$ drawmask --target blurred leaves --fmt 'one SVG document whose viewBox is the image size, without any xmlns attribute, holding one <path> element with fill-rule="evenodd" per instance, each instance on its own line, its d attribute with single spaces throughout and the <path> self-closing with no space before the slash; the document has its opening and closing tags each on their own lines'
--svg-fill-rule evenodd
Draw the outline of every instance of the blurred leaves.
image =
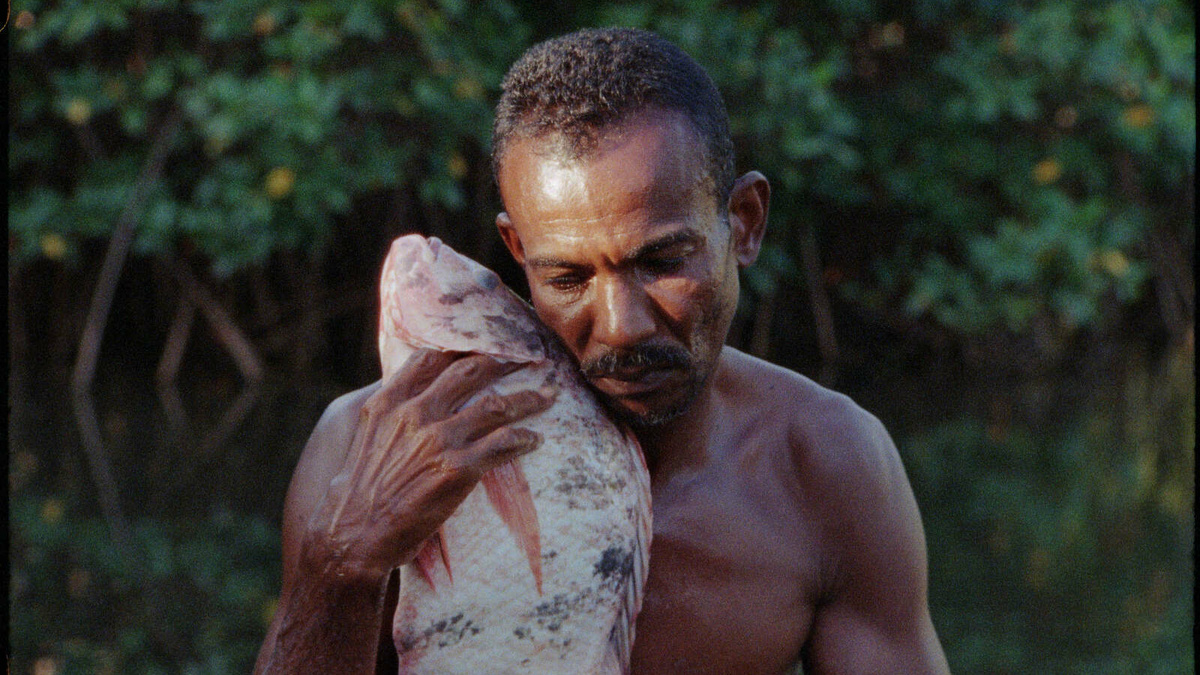
<svg viewBox="0 0 1200 675">
<path fill-rule="evenodd" d="M 217 509 L 207 520 L 176 523 L 152 518 L 142 518 L 135 531 L 137 553 L 145 570 L 132 570 L 113 545 L 101 520 L 71 515 L 67 497 L 23 491 L 10 505 L 10 608 L 13 654 L 17 666 L 40 663 L 52 672 L 152 672 L 233 673 L 250 672 L 278 593 L 279 532 L 263 518 L 238 516 Z"/>
<path fill-rule="evenodd" d="M 462 147 L 486 148 L 490 126 L 490 102 L 506 66 L 519 54 L 523 30 L 512 7 L 501 1 L 480 3 L 469 12 L 448 2 L 433 8 L 418 2 L 298 3 L 212 1 L 189 3 L 30 3 L 31 18 L 13 35 L 12 100 L 19 102 L 10 128 L 11 222 L 17 263 L 47 253 L 41 241 L 52 234 L 70 251 L 83 240 L 109 234 L 167 110 L 177 107 L 185 113 L 185 128 L 175 143 L 164 179 L 140 222 L 136 251 L 158 255 L 188 244 L 211 257 L 215 271 L 224 275 L 258 262 L 279 248 L 319 251 L 339 216 L 348 212 L 357 196 L 416 184 L 428 204 L 464 208 Z"/>
<path fill-rule="evenodd" d="M 1103 305 L 1135 303 L 1154 275 L 1145 241 L 1150 228 L 1175 230 L 1190 249 L 1190 220 L 1175 207 L 1190 193 L 1195 161 L 1194 18 L 1178 0 L 1137 3 L 1077 1 L 1015 5 L 925 2 L 901 12 L 856 3 L 826 2 L 800 10 L 775 3 L 680 0 L 580 5 L 553 19 L 538 15 L 536 4 L 498 0 L 476 3 L 422 1 L 278 4 L 267 0 L 208 0 L 194 3 L 32 3 L 14 35 L 13 98 L 19 103 L 10 128 L 10 206 L 17 261 L 48 254 L 42 240 L 53 233 L 66 249 L 109 232 L 167 107 L 182 108 L 187 120 L 160 192 L 141 225 L 137 250 L 147 255 L 169 251 L 187 242 L 211 257 L 216 271 L 226 274 L 260 261 L 274 249 L 319 250 L 337 221 L 361 196 L 410 186 L 423 203 L 485 228 L 491 214 L 467 211 L 494 198 L 490 184 L 471 169 L 488 147 L 492 104 L 504 71 L 538 30 L 558 33 L 579 25 L 625 24 L 656 29 L 702 61 L 726 96 L 742 169 L 761 168 L 775 185 L 768 249 L 798 261 L 797 222 L 815 222 L 843 281 L 833 289 L 847 301 L 937 324 L 967 337 L 1004 329 L 1021 333 L 1038 321 L 1067 329 L 1105 324 Z"/>
<path fill-rule="evenodd" d="M 931 595 L 939 631 L 956 672 L 1193 672 L 1191 589 L 1194 579 L 1191 556 L 1194 526 L 1194 379 L 1190 347 L 1183 347 L 1154 368 L 1132 353 L 1120 386 L 1103 389 L 1084 410 L 1035 427 L 1006 413 L 951 420 L 901 442 L 902 454 L 920 503 L 930 545 Z M 1008 400 L 998 391 L 995 400 Z"/>
</svg>

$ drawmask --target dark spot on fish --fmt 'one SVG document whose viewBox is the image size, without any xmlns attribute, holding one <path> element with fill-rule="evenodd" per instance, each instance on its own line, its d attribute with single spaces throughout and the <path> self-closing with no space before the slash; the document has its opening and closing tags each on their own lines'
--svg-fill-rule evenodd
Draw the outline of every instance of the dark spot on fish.
<svg viewBox="0 0 1200 675">
<path fill-rule="evenodd" d="M 518 334 L 522 332 L 522 328 L 512 318 L 499 314 L 489 314 L 482 317 L 486 323 L 499 333 L 504 334 Z"/>
<path fill-rule="evenodd" d="M 601 559 L 594 567 L 594 575 L 599 576 L 606 582 L 614 578 L 619 581 L 624 579 L 633 571 L 633 553 L 618 546 L 612 546 L 604 551 Z"/>
<path fill-rule="evenodd" d="M 520 345 L 524 350 L 535 353 L 544 353 L 544 344 L 541 337 L 536 330 L 530 330 L 527 323 L 519 322 L 508 316 L 500 314 L 489 314 L 482 317 L 489 327 L 492 333 L 499 337 L 506 338 L 506 342 L 510 340 L 514 343 Z"/>
<path fill-rule="evenodd" d="M 487 269 L 483 269 L 476 272 L 475 276 L 478 283 L 487 291 L 495 290 L 501 283 L 498 275 L 492 271 Z"/>
<path fill-rule="evenodd" d="M 475 339 L 478 337 L 478 333 L 474 331 L 462 331 L 461 335 L 467 339 Z"/>
<path fill-rule="evenodd" d="M 518 638 L 522 639 L 530 636 L 530 628 L 522 626 L 518 627 L 514 630 L 514 635 Z"/>
<path fill-rule="evenodd" d="M 438 648 L 454 646 L 469 635 L 478 635 L 482 630 L 481 626 L 474 625 L 470 619 L 456 626 L 463 618 L 463 614 L 460 613 L 449 619 L 441 619 L 430 624 L 420 635 L 415 637 L 405 636 L 398 639 L 399 646 L 402 652 L 420 648 L 426 644 L 436 644 Z"/>
<path fill-rule="evenodd" d="M 464 295 L 458 295 L 450 293 L 442 294 L 438 299 L 438 303 L 445 305 L 454 305 L 461 304 L 464 300 Z"/>
</svg>

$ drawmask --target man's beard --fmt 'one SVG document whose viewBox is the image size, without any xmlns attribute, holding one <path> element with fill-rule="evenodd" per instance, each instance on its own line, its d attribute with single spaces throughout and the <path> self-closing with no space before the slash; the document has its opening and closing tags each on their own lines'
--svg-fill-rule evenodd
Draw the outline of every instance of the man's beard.
<svg viewBox="0 0 1200 675">
<path fill-rule="evenodd" d="M 611 350 L 580 364 L 581 373 L 589 380 L 611 376 L 618 372 L 634 369 L 646 369 L 653 370 L 666 369 L 681 370 L 689 374 L 683 395 L 665 407 L 638 413 L 625 409 L 602 391 L 595 391 L 609 410 L 621 421 L 636 429 L 649 429 L 661 426 L 678 418 L 688 410 L 702 389 L 706 376 L 698 371 L 694 357 L 684 348 L 670 345 L 644 344 L 628 350 Z"/>
</svg>

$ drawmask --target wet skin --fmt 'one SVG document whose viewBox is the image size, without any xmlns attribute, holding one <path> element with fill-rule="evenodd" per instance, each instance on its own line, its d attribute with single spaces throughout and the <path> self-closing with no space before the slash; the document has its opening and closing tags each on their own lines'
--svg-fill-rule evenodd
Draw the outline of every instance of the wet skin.
<svg viewBox="0 0 1200 675">
<path fill-rule="evenodd" d="M 943 673 L 948 671 L 927 611 L 925 543 L 915 502 L 892 442 L 879 422 L 845 398 L 789 371 L 723 346 L 738 296 L 738 269 L 755 261 L 766 220 L 770 187 L 754 171 L 737 180 L 725 209 L 719 209 L 704 170 L 703 151 L 683 116 L 652 109 L 602 133 L 596 148 L 579 158 L 565 156 L 555 138 L 522 139 L 509 146 L 498 178 L 506 210 L 496 218 L 502 238 L 529 278 L 534 308 L 578 360 L 586 377 L 612 411 L 635 427 L 651 468 L 654 528 L 650 573 L 633 652 L 633 673 L 782 673 L 802 659 L 808 673 Z M 287 672 L 337 664 L 332 672 L 372 672 L 395 672 L 390 644 L 391 594 L 384 594 L 391 569 L 407 560 L 490 466 L 535 449 L 537 440 L 520 431 L 520 419 L 548 405 L 545 393 L 527 393 L 450 414 L 457 404 L 495 378 L 503 368 L 485 357 L 424 354 L 387 382 L 346 395 L 330 406 L 305 450 L 288 496 L 284 520 L 284 589 L 256 671 Z"/>
</svg>

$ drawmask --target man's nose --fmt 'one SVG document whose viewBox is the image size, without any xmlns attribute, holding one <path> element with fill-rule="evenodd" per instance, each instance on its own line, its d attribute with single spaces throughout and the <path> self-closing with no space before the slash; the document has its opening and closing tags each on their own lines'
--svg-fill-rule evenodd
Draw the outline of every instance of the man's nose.
<svg viewBox="0 0 1200 675">
<path fill-rule="evenodd" d="M 643 288 L 629 280 L 618 277 L 601 282 L 597 296 L 592 335 L 592 340 L 614 348 L 628 348 L 643 342 L 654 334 L 656 327 L 650 299 Z"/>
</svg>

